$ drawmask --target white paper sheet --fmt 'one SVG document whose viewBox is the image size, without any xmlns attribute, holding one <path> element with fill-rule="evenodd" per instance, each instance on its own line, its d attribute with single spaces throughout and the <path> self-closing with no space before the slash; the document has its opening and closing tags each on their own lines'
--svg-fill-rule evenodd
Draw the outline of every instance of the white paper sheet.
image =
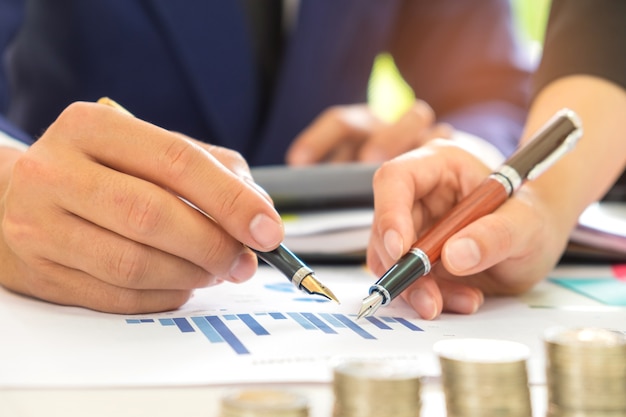
<svg viewBox="0 0 626 417">
<path fill-rule="evenodd" d="M 192 300 L 179 310 L 165 313 L 128 316 L 105 314 L 79 308 L 58 306 L 22 297 L 0 289 L 0 387 L 97 387 L 174 386 L 255 382 L 329 382 L 332 377 L 332 366 L 338 359 L 351 357 L 418 359 L 424 375 L 436 376 L 439 372 L 437 359 L 432 352 L 433 343 L 444 338 L 475 337 L 497 338 L 522 342 L 531 348 L 532 356 L 528 366 L 532 383 L 543 383 L 543 348 L 540 337 L 545 328 L 555 325 L 595 325 L 626 331 L 626 310 L 570 311 L 529 307 L 516 298 L 489 299 L 477 314 L 469 316 L 447 314 L 435 321 L 423 321 L 400 299 L 378 311 L 378 322 L 362 319 L 355 323 L 355 314 L 374 277 L 361 267 L 316 268 L 317 276 L 343 301 L 340 306 L 296 291 L 286 279 L 273 269 L 262 267 L 255 278 L 242 285 L 227 284 L 198 291 Z"/>
</svg>

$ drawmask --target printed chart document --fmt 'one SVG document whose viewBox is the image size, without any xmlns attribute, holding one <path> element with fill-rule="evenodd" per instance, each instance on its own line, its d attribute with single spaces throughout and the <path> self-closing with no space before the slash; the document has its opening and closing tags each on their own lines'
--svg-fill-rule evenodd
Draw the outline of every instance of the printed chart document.
<svg viewBox="0 0 626 417">
<path fill-rule="evenodd" d="M 178 386 L 265 382 L 331 382 L 333 364 L 345 358 L 384 358 L 417 360 L 425 376 L 439 375 L 438 361 L 432 352 L 432 345 L 440 339 L 476 337 L 512 340 L 527 344 L 533 353 L 528 368 L 533 383 L 544 383 L 542 334 L 546 328 L 556 325 L 594 325 L 626 331 L 626 309 L 582 311 L 530 307 L 518 298 L 489 298 L 478 313 L 469 316 L 446 314 L 434 321 L 422 321 L 400 298 L 381 308 L 376 316 L 358 320 L 354 317 L 374 278 L 363 266 L 315 268 L 317 277 L 330 287 L 341 301 L 341 305 L 299 292 L 278 272 L 268 267 L 261 267 L 256 277 L 244 284 L 225 284 L 197 291 L 194 297 L 179 310 L 155 314 L 129 315 L 104 314 L 80 308 L 59 306 L 20 296 L 0 289 L 0 388 Z"/>
</svg>

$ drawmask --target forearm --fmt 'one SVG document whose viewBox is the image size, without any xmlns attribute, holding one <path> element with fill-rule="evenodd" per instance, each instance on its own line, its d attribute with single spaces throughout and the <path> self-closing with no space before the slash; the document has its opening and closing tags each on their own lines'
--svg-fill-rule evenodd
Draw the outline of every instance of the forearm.
<svg viewBox="0 0 626 417">
<path fill-rule="evenodd" d="M 528 139 L 552 114 L 564 107 L 574 110 L 580 117 L 583 129 L 583 135 L 575 149 L 529 186 L 549 208 L 552 218 L 563 236 L 567 236 L 586 206 L 602 197 L 622 172 L 626 164 L 626 122 L 622 116 L 626 111 L 626 91 L 617 85 L 596 77 L 586 76 L 569 76 L 556 81 L 546 86 L 533 102 L 523 137 L 523 141 Z"/>
</svg>

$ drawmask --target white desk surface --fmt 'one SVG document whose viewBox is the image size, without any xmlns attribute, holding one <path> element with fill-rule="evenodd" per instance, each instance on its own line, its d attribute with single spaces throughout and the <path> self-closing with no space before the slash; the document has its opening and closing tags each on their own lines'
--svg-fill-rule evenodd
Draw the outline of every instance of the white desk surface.
<svg viewBox="0 0 626 417">
<path fill-rule="evenodd" d="M 117 389 L 75 390 L 12 390 L 0 391 L 0 415 L 8 417 L 72 417 L 76 416 L 87 417 L 141 417 L 145 416 L 156 417 L 171 417 L 175 416 L 196 417 L 219 417 L 220 400 L 223 395 L 233 390 L 233 387 L 190 387 L 185 388 Z M 332 417 L 332 405 L 333 401 L 332 390 L 329 385 L 292 385 L 274 387 L 301 393 L 308 398 L 310 405 L 310 417 Z M 421 417 L 446 417 L 443 393 L 437 384 L 428 384 L 422 387 L 422 403 Z M 531 387 L 531 397 L 533 404 L 533 417 L 545 417 L 546 397 L 545 386 Z"/>
<path fill-rule="evenodd" d="M 0 417 L 53 417 L 57 416 L 70 417 L 111 417 L 143 416 L 160 417 L 172 416 L 199 417 L 219 417 L 220 399 L 225 393 L 248 386 L 196 386 L 190 387 L 133 388 L 129 389 L 115 388 L 81 389 L 0 389 Z M 543 282 L 522 297 L 529 305 L 588 309 L 601 308 L 599 303 L 549 282 Z M 332 389 L 330 384 L 291 384 L 287 386 L 272 385 L 272 387 L 291 390 L 301 393 L 310 400 L 310 417 L 332 417 Z M 424 384 L 422 390 L 423 407 L 421 415 L 431 417 L 445 416 L 444 398 L 438 382 L 434 380 Z M 545 386 L 532 386 L 531 391 L 534 417 L 545 416 L 546 398 Z"/>
</svg>

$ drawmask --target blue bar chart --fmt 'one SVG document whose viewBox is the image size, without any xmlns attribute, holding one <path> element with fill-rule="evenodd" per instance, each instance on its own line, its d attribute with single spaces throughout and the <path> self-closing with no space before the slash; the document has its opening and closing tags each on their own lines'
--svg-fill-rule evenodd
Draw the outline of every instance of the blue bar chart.
<svg viewBox="0 0 626 417">
<path fill-rule="evenodd" d="M 344 333 L 351 333 L 364 340 L 377 340 L 376 332 L 423 332 L 424 330 L 407 319 L 400 317 L 366 317 L 361 324 L 355 321 L 355 316 L 335 313 L 287 312 L 260 312 L 260 313 L 201 315 L 195 315 L 187 317 L 149 318 L 129 318 L 125 320 L 128 325 L 147 325 L 177 328 L 179 333 L 201 333 L 207 342 L 212 344 L 225 343 L 238 355 L 246 355 L 252 353 L 243 340 L 250 337 L 271 337 L 273 333 L 272 329 L 275 323 L 288 322 L 297 326 L 300 330 L 310 332 L 318 332 L 322 335 L 334 336 Z M 242 334 L 242 326 L 247 329 L 246 334 Z"/>
</svg>

